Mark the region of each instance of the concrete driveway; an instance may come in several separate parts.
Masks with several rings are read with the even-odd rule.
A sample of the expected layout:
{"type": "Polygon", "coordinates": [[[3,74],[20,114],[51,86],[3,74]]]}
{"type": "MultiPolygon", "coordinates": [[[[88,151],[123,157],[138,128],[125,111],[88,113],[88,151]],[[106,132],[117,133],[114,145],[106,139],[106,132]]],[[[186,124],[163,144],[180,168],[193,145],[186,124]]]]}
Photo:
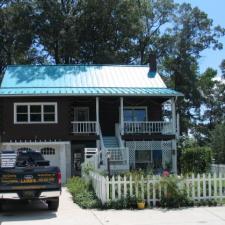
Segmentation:
{"type": "Polygon", "coordinates": [[[76,225],[168,225],[172,224],[177,225],[197,225],[201,224],[220,225],[225,225],[225,207],[207,207],[193,208],[174,210],[152,209],[140,210],[142,211],[134,210],[107,210],[103,211],[95,210],[82,210],[72,202],[70,194],[69,194],[64,187],[59,209],[57,213],[49,212],[46,205],[41,202],[36,202],[35,204],[27,205],[21,205],[21,203],[14,204],[10,203],[6,205],[4,211],[0,213],[0,224],[3,225],[9,224],[14,225],[25,225],[29,224],[34,225],[76,225]]]}

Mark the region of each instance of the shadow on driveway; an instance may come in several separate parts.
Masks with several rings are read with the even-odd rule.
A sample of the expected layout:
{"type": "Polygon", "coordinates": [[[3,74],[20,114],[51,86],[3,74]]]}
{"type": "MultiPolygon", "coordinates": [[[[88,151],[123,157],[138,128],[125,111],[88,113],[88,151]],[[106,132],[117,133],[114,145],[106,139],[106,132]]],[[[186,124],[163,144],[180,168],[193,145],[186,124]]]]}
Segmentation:
{"type": "Polygon", "coordinates": [[[56,212],[49,211],[46,203],[37,200],[29,203],[27,203],[20,201],[9,201],[5,202],[2,210],[0,213],[0,222],[13,221],[20,221],[39,220],[46,220],[51,219],[57,217],[56,212]]]}

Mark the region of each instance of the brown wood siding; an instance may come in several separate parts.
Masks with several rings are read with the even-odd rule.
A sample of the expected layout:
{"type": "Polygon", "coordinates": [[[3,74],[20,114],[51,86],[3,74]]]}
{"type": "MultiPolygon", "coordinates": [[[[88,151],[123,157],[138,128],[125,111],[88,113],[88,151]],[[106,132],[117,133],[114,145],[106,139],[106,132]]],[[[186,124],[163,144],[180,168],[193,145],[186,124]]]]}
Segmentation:
{"type": "MultiPolygon", "coordinates": [[[[89,120],[94,121],[96,120],[95,97],[66,97],[18,97],[4,98],[0,99],[0,104],[2,111],[2,117],[0,118],[2,142],[8,142],[11,140],[22,140],[20,141],[29,140],[34,141],[35,139],[43,141],[48,140],[66,141],[69,140],[79,140],[77,135],[72,134],[72,126],[71,122],[74,118],[73,113],[73,107],[89,107],[89,120]],[[20,102],[57,102],[58,106],[58,124],[14,124],[14,103],[18,103],[20,102]]],[[[115,135],[115,123],[119,123],[119,109],[120,101],[119,97],[100,97],[99,107],[100,113],[100,123],[103,135],[115,135]]],[[[165,99],[160,98],[140,97],[132,98],[134,97],[124,97],[124,106],[148,106],[148,120],[161,120],[161,104],[165,99]]],[[[92,140],[100,138],[94,135],[93,137],[87,136],[87,140],[92,140]]],[[[85,140],[85,136],[81,136],[80,140],[85,140]]]]}
{"type": "Polygon", "coordinates": [[[103,136],[114,136],[115,134],[115,123],[119,123],[119,106],[120,98],[106,97],[104,98],[100,98],[99,105],[99,116],[100,124],[103,136]]]}

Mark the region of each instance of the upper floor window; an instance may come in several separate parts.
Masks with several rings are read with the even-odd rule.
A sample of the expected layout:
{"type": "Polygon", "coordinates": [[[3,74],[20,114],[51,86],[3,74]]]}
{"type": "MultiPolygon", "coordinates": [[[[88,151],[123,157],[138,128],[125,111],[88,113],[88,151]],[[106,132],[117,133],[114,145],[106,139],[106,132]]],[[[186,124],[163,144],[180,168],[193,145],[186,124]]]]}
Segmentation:
{"type": "Polygon", "coordinates": [[[14,123],[57,123],[57,103],[14,103],[14,123]]]}
{"type": "Polygon", "coordinates": [[[124,107],[124,121],[146,121],[147,119],[147,107],[124,107]]]}

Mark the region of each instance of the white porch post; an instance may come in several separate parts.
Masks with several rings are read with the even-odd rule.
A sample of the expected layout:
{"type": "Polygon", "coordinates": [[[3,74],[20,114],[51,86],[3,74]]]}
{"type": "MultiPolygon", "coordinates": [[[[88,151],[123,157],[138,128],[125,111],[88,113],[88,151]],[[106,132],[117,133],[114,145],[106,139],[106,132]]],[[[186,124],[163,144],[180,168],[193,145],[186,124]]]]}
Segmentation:
{"type": "Polygon", "coordinates": [[[174,140],[176,139],[172,140],[172,169],[175,174],[177,174],[177,149],[176,140],[174,140]]]}
{"type": "Polygon", "coordinates": [[[178,140],[180,136],[180,117],[178,112],[177,114],[177,124],[176,122],[177,128],[177,134],[176,132],[177,135],[176,136],[178,140]]]}
{"type": "Polygon", "coordinates": [[[172,116],[172,120],[173,134],[175,134],[175,139],[173,140],[172,141],[172,163],[173,171],[176,175],[177,173],[177,140],[176,140],[177,135],[177,131],[176,127],[177,128],[176,124],[177,122],[176,117],[176,113],[175,98],[172,98],[171,100],[172,116]]]}
{"type": "Polygon", "coordinates": [[[96,97],[96,132],[98,136],[99,134],[99,97],[96,97]]]}
{"type": "Polygon", "coordinates": [[[124,114],[123,116],[124,110],[123,101],[123,97],[120,97],[120,121],[121,135],[125,134],[124,133],[124,114]]]}
{"type": "Polygon", "coordinates": [[[59,152],[60,150],[60,165],[62,176],[62,182],[65,183],[67,178],[66,169],[66,146],[65,144],[61,144],[60,147],[59,152]]]}
{"type": "Polygon", "coordinates": [[[176,113],[175,100],[173,97],[171,100],[172,115],[172,119],[173,133],[176,134],[176,113]]]}

